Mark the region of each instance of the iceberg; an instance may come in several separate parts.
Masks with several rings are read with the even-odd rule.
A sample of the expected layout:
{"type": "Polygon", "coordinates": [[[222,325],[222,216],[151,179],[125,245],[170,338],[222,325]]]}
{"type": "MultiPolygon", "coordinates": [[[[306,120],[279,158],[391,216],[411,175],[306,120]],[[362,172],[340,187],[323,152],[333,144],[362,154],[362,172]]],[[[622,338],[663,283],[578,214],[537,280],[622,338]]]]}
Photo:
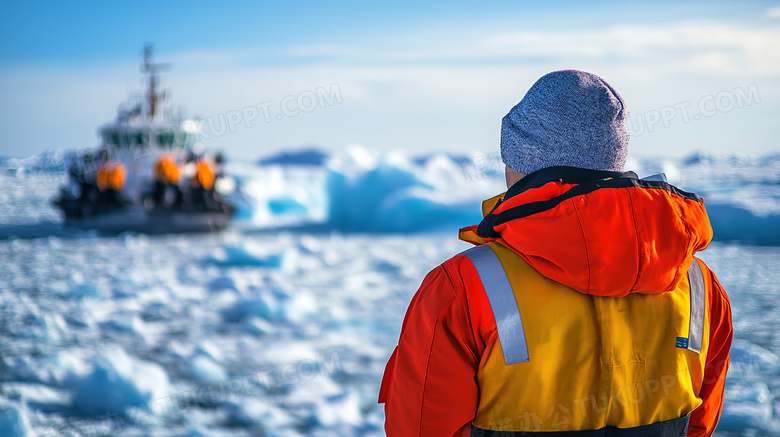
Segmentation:
{"type": "MultiPolygon", "coordinates": [[[[471,158],[444,154],[413,157],[399,151],[377,153],[356,146],[339,153],[314,153],[312,149],[288,152],[262,159],[260,167],[241,167],[230,171],[241,174],[241,190],[251,206],[239,213],[252,218],[255,226],[264,227],[317,224],[326,229],[348,232],[420,232],[453,229],[477,223],[481,219],[480,210],[481,201],[505,190],[502,167],[496,155],[476,154],[471,158]],[[309,166],[307,170],[299,171],[303,163],[309,166]]],[[[631,158],[626,167],[642,176],[662,172],[679,188],[699,194],[705,201],[716,240],[765,245],[780,245],[780,154],[762,157],[720,156],[695,153],[681,158],[631,158]]]]}

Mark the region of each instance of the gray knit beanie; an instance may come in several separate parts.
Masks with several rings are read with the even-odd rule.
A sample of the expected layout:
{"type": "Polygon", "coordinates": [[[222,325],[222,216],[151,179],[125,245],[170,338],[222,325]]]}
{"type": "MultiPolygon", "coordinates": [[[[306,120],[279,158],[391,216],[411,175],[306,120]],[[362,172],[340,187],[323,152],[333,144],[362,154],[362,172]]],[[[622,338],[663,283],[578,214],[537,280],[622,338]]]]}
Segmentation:
{"type": "Polygon", "coordinates": [[[601,78],[593,74],[575,70],[563,70],[549,73],[538,80],[529,90],[523,98],[502,120],[501,153],[503,162],[517,172],[528,174],[540,169],[553,166],[569,166],[596,170],[623,171],[628,150],[629,136],[627,127],[628,111],[622,99],[616,91],[601,78]]]}

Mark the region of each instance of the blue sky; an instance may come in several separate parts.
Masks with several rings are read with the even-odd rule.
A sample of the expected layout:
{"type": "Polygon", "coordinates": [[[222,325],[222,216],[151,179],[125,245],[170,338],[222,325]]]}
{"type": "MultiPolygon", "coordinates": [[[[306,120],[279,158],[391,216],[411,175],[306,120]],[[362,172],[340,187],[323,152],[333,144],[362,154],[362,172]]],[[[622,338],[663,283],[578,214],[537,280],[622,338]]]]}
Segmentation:
{"type": "Polygon", "coordinates": [[[461,153],[491,152],[497,149],[500,120],[541,74],[560,68],[578,68],[600,74],[622,94],[632,114],[632,147],[635,155],[684,154],[697,150],[715,153],[765,153],[780,150],[780,1],[552,2],[312,2],[82,1],[0,1],[0,156],[27,156],[47,149],[97,147],[96,128],[113,119],[118,104],[141,86],[138,65],[144,43],[154,42],[157,60],[171,63],[162,80],[170,95],[169,103],[189,116],[219,124],[253,106],[270,107],[271,119],[240,120],[229,133],[204,137],[203,144],[237,158],[253,158],[281,149],[312,145],[335,150],[354,144],[381,150],[401,149],[416,153],[451,151],[461,153]],[[338,89],[339,100],[305,111],[280,113],[283,102],[338,89]]]}

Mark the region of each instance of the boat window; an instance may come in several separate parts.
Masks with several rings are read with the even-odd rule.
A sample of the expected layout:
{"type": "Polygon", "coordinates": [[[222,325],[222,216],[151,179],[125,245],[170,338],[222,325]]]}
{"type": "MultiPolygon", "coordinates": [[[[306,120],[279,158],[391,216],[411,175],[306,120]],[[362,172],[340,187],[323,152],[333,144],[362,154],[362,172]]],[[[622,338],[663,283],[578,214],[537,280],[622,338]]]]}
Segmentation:
{"type": "Polygon", "coordinates": [[[175,138],[175,134],[172,132],[162,132],[157,135],[157,139],[160,147],[162,148],[169,149],[173,146],[175,138]]]}
{"type": "Polygon", "coordinates": [[[119,145],[119,136],[117,132],[108,132],[104,134],[103,138],[105,145],[110,146],[115,146],[119,145]]]}

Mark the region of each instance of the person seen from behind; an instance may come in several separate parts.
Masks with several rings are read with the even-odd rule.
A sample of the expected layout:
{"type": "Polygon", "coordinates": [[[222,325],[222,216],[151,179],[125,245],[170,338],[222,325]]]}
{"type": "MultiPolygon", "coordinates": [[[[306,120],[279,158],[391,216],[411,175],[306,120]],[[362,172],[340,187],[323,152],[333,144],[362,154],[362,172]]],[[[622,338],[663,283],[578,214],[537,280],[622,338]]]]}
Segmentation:
{"type": "Polygon", "coordinates": [[[460,238],[475,245],[430,271],[409,305],[396,349],[387,363],[378,400],[385,404],[387,436],[524,436],[528,434],[564,436],[708,436],[713,434],[721,414],[732,334],[730,299],[711,270],[695,254],[708,246],[713,234],[702,199],[655,177],[646,181],[624,170],[629,143],[627,106],[617,92],[599,76],[581,71],[567,70],[549,73],[538,80],[502,121],[501,155],[506,167],[507,192],[484,202],[482,222],[461,230],[460,238]]]}

